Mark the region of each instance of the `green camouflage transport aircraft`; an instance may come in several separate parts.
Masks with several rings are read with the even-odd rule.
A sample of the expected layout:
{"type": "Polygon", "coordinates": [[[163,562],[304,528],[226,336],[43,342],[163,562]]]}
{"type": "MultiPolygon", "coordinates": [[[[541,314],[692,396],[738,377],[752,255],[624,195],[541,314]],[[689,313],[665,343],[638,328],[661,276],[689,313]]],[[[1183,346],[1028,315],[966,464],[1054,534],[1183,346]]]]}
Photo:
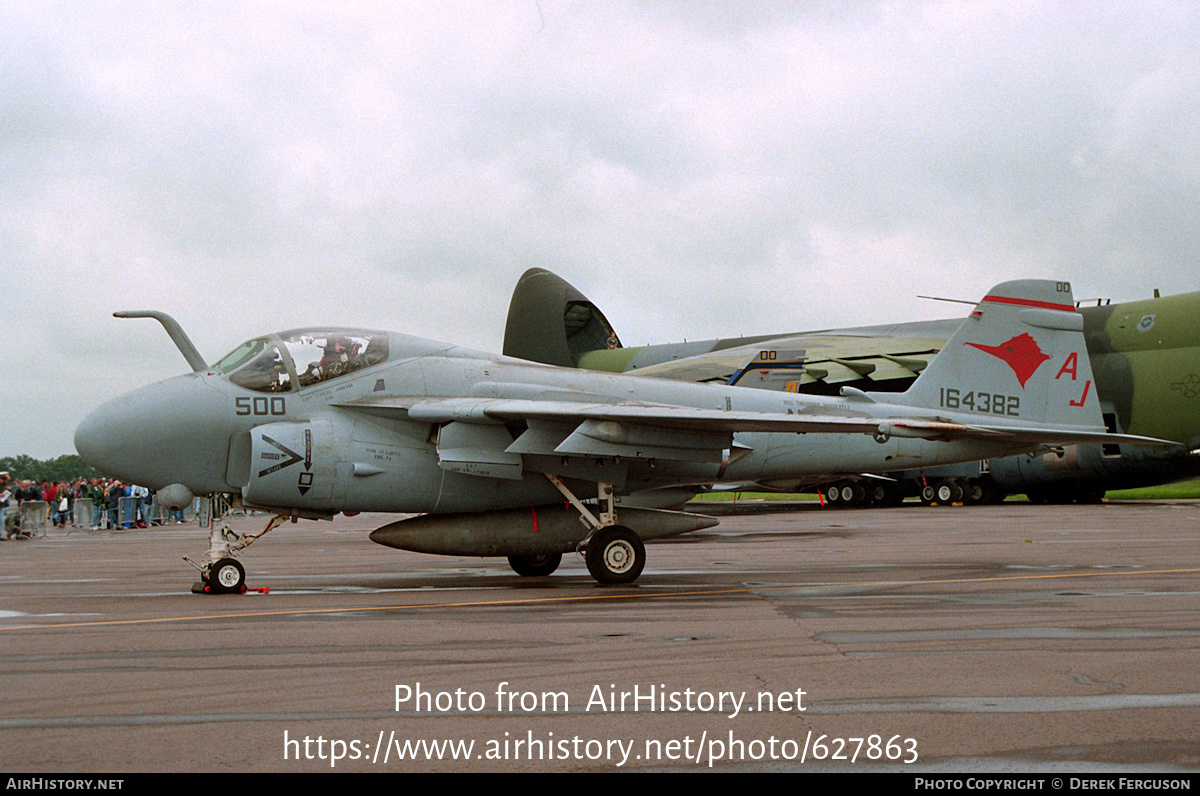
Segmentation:
{"type": "MultiPolygon", "coordinates": [[[[1026,455],[879,476],[852,472],[833,473],[821,483],[791,479],[758,483],[761,488],[796,492],[820,487],[831,503],[897,503],[906,496],[918,495],[926,502],[986,502],[1023,492],[1036,502],[1096,501],[1108,490],[1168,483],[1200,475],[1200,390],[1200,292],[1160,298],[1122,303],[1079,307],[1105,424],[1112,431],[1170,439],[1180,444],[1167,450],[1123,445],[1076,445],[1042,455],[1026,455]]],[[[837,395],[843,389],[885,392],[905,390],[963,321],[955,319],[633,347],[624,347],[600,309],[569,283],[547,270],[534,268],[522,275],[511,300],[503,353],[543,363],[687,381],[717,383],[806,394],[837,395]]]]}

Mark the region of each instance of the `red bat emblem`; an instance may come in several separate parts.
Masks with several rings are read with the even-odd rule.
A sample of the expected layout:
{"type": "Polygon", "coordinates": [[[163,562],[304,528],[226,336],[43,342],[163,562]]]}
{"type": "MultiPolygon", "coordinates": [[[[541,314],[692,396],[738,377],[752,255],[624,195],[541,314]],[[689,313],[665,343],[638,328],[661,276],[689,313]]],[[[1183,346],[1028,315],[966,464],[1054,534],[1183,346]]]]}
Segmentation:
{"type": "Polygon", "coordinates": [[[966,344],[997,357],[1007,363],[1013,371],[1023,389],[1028,380],[1043,362],[1050,358],[1045,355],[1036,342],[1027,332],[996,346],[989,346],[973,343],[966,344]]]}

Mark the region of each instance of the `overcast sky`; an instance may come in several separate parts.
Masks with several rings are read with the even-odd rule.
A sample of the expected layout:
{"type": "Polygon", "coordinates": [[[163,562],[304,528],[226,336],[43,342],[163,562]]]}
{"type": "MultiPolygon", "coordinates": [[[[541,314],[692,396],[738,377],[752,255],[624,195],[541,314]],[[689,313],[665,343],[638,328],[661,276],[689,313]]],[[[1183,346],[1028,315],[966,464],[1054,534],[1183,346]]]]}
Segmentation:
{"type": "Polygon", "coordinates": [[[4,418],[0,455],[73,453],[73,428],[92,407],[128,389],[189,370],[157,323],[112,319],[114,309],[157,308],[175,315],[210,362],[257,333],[310,324],[362,325],[499,350],[511,288],[527,267],[554,269],[600,305],[627,344],[944,317],[956,307],[915,299],[918,293],[975,299],[997,281],[1023,277],[1070,279],[1078,296],[1125,300],[1200,289],[1200,6],[1192,2],[580,2],[561,0],[405,3],[9,2],[0,5],[0,331],[9,362],[1,378],[4,418]]]}

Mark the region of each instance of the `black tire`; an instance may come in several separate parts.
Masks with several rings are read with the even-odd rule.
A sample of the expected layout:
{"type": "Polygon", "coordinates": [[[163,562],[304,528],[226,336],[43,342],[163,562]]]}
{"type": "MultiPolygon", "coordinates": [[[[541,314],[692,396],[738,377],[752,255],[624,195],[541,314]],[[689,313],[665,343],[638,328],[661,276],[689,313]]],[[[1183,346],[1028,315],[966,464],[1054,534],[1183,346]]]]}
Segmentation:
{"type": "Polygon", "coordinates": [[[602,584],[626,584],[635,581],[640,575],[644,567],[646,558],[644,544],[634,531],[621,526],[612,526],[596,531],[586,545],[585,559],[589,572],[596,581],[602,584]]]}
{"type": "Polygon", "coordinates": [[[934,485],[926,483],[922,485],[919,495],[921,502],[926,506],[930,506],[936,501],[936,491],[934,485]]]}
{"type": "Polygon", "coordinates": [[[210,568],[207,582],[212,593],[239,593],[245,590],[245,572],[240,562],[232,558],[224,558],[219,560],[210,568]]]}
{"type": "Polygon", "coordinates": [[[562,559],[562,553],[546,554],[524,556],[508,556],[508,561],[512,569],[518,574],[525,577],[531,577],[550,576],[559,566],[562,559]]]}
{"type": "Polygon", "coordinates": [[[895,507],[900,506],[903,502],[905,497],[902,488],[899,484],[890,482],[882,484],[884,497],[878,504],[885,507],[895,507]]]}
{"type": "Polygon", "coordinates": [[[997,491],[990,479],[984,478],[969,480],[966,489],[966,502],[975,505],[995,504],[997,491]]]}
{"type": "Polygon", "coordinates": [[[898,485],[891,482],[881,482],[872,484],[867,487],[869,505],[880,507],[896,507],[903,501],[903,496],[898,485]]]}
{"type": "Polygon", "coordinates": [[[942,505],[951,505],[963,502],[964,491],[962,487],[955,481],[951,479],[945,479],[935,485],[936,501],[942,505]]]}

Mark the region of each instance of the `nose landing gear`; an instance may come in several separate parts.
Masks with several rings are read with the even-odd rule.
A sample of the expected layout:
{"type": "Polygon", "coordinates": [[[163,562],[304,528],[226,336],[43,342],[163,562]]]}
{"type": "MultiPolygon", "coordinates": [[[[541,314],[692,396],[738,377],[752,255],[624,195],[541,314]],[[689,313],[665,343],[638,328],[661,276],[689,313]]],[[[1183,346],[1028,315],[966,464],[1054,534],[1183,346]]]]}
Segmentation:
{"type": "Polygon", "coordinates": [[[200,580],[192,586],[191,592],[201,594],[220,594],[241,593],[246,591],[244,567],[233,556],[245,549],[251,544],[288,519],[288,515],[277,514],[270,519],[262,530],[251,534],[240,533],[231,528],[226,517],[214,522],[210,536],[210,546],[203,565],[198,564],[185,556],[185,560],[200,572],[200,580]]]}
{"type": "Polygon", "coordinates": [[[235,558],[223,558],[216,562],[210,569],[206,582],[209,593],[239,593],[245,590],[245,571],[243,567],[235,558]]]}

